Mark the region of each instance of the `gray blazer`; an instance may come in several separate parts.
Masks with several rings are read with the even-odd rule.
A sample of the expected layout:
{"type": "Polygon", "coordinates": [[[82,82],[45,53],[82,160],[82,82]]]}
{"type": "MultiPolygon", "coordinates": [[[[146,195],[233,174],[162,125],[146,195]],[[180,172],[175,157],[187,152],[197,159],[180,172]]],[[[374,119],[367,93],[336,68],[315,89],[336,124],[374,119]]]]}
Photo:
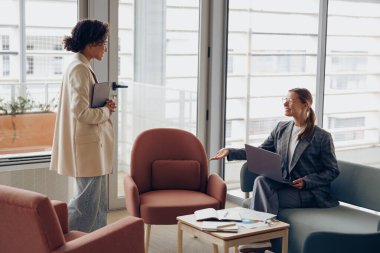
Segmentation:
{"type": "MultiPolygon", "coordinates": [[[[338,202],[331,197],[330,192],[330,184],[340,173],[335,155],[334,146],[332,139],[331,134],[317,126],[315,127],[312,135],[307,138],[300,141],[296,147],[290,167],[288,165],[288,151],[289,141],[294,123],[292,120],[285,122],[280,122],[265,141],[258,147],[280,154],[282,163],[282,172],[284,179],[294,180],[299,178],[303,178],[305,182],[305,188],[299,191],[302,199],[310,198],[310,192],[314,197],[318,207],[330,207],[337,206],[338,202]]],[[[228,160],[246,160],[246,156],[245,149],[229,149],[228,160]]]]}

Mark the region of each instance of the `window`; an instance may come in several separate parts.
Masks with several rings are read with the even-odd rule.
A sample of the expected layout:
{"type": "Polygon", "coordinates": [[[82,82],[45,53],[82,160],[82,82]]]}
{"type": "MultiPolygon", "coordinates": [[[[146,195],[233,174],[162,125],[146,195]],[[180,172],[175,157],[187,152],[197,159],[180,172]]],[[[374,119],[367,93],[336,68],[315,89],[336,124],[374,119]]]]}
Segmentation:
{"type": "Polygon", "coordinates": [[[54,69],[53,74],[56,75],[62,75],[63,71],[63,57],[54,57],[53,59],[54,67],[53,65],[54,69]]]}
{"type": "Polygon", "coordinates": [[[9,55],[4,55],[3,58],[3,76],[9,76],[10,74],[10,59],[9,55]]]}
{"type": "Polygon", "coordinates": [[[62,51],[63,49],[63,45],[62,40],[63,40],[62,36],[36,36],[32,35],[34,36],[27,36],[27,49],[32,50],[51,50],[62,51]]]}
{"type": "Polygon", "coordinates": [[[225,134],[226,139],[230,138],[231,136],[232,126],[232,122],[230,121],[226,121],[226,125],[225,134]]]}
{"type": "MultiPolygon", "coordinates": [[[[260,54],[255,56],[252,60],[252,72],[255,73],[293,73],[297,72],[301,73],[305,71],[306,61],[306,57],[302,56],[290,55],[281,55],[283,54],[275,55],[268,55],[264,56],[260,54]]],[[[291,52],[288,53],[292,54],[291,52]]]]}
{"type": "Polygon", "coordinates": [[[27,68],[26,72],[29,76],[30,75],[34,74],[34,60],[33,56],[27,56],[27,68]]]}
{"type": "Polygon", "coordinates": [[[380,97],[380,32],[377,28],[380,24],[380,1],[373,1],[329,0],[327,28],[325,86],[323,126],[332,133],[338,159],[350,161],[356,163],[366,164],[380,168],[380,157],[373,154],[380,153],[380,109],[379,105],[380,97]]]}
{"type": "Polygon", "coordinates": [[[233,72],[233,57],[232,55],[228,58],[227,65],[227,73],[232,74],[233,72]]]}
{"type": "Polygon", "coordinates": [[[355,117],[345,118],[329,117],[328,122],[328,127],[331,128],[338,128],[357,127],[363,127],[365,124],[365,117],[355,117]]]}
{"type": "MultiPolygon", "coordinates": [[[[77,0],[54,0],[50,1],[30,0],[1,0],[0,5],[0,33],[1,37],[0,44],[1,60],[0,64],[1,68],[0,99],[4,103],[18,102],[18,96],[34,101],[36,105],[41,104],[49,104],[57,97],[62,79],[62,64],[71,54],[64,51],[61,45],[64,35],[68,35],[77,20],[77,0]],[[24,34],[20,35],[24,30],[24,34]]],[[[0,127],[0,135],[3,139],[0,143],[0,156],[10,155],[16,158],[18,153],[28,154],[32,155],[33,152],[50,152],[54,125],[54,121],[45,121],[44,131],[26,130],[19,132],[12,128],[12,123],[7,127],[0,127]]],[[[0,115],[1,125],[5,124],[7,116],[0,115]]],[[[40,120],[36,119],[30,126],[38,125],[40,120]]],[[[39,111],[37,105],[32,111],[39,111]]]]}
{"type": "MultiPolygon", "coordinates": [[[[321,104],[316,112],[322,122],[318,123],[332,134],[338,159],[380,167],[380,157],[375,154],[380,152],[380,34],[378,27],[380,23],[380,1],[328,0],[327,31],[318,27],[319,18],[326,15],[319,15],[320,0],[301,1],[293,0],[282,1],[278,0],[229,1],[228,48],[228,58],[233,57],[233,71],[228,71],[227,77],[226,120],[231,126],[225,144],[235,147],[243,147],[244,143],[259,145],[269,133],[269,128],[273,128],[275,123],[282,119],[282,114],[279,97],[285,94],[291,87],[306,87],[314,94],[316,89],[324,91],[324,97],[314,96],[314,101],[321,104]],[[316,73],[317,67],[317,54],[318,44],[323,40],[318,40],[322,35],[318,32],[327,32],[326,51],[321,57],[320,62],[325,64],[324,82],[317,83],[316,73]],[[364,155],[355,155],[359,152],[364,155]]],[[[233,189],[234,182],[239,181],[236,162],[228,162],[225,167],[225,179],[233,189]]]]}
{"type": "Polygon", "coordinates": [[[341,76],[337,76],[334,78],[330,78],[329,87],[333,90],[358,90],[363,89],[366,87],[367,79],[367,75],[360,75],[362,74],[354,75],[346,74],[341,76]]]}
{"type": "Polygon", "coordinates": [[[3,36],[1,36],[2,38],[2,50],[10,50],[9,43],[9,36],[7,35],[3,36]]]}
{"type": "Polygon", "coordinates": [[[119,131],[118,141],[119,159],[118,164],[119,190],[118,195],[123,196],[122,181],[123,175],[129,172],[130,163],[129,159],[132,145],[138,134],[147,129],[157,127],[167,127],[180,128],[196,134],[197,118],[197,96],[198,74],[199,0],[181,1],[177,0],[163,1],[150,1],[148,6],[143,1],[127,0],[119,1],[119,41],[118,78],[119,82],[134,82],[129,87],[127,92],[119,91],[118,109],[119,131]]]}
{"type": "MultiPolygon", "coordinates": [[[[285,96],[288,90],[295,87],[306,87],[314,94],[316,79],[318,39],[319,5],[319,0],[300,1],[296,0],[251,0],[249,1],[229,1],[228,48],[228,63],[226,103],[226,121],[229,127],[225,142],[227,146],[241,148],[247,143],[254,145],[260,145],[279,121],[284,119],[281,97],[285,96]]],[[[234,161],[225,163],[225,179],[230,189],[235,188],[239,178],[239,168],[243,163],[234,161]]],[[[234,190],[229,190],[232,195],[234,190]]]]}
{"type": "Polygon", "coordinates": [[[27,50],[34,50],[34,45],[32,41],[28,41],[27,44],[27,48],[26,46],[27,50]]]}
{"type": "Polygon", "coordinates": [[[270,131],[272,131],[277,124],[279,120],[279,118],[275,118],[271,119],[256,119],[250,120],[249,125],[249,134],[252,135],[259,135],[264,134],[267,136],[270,131]]]}

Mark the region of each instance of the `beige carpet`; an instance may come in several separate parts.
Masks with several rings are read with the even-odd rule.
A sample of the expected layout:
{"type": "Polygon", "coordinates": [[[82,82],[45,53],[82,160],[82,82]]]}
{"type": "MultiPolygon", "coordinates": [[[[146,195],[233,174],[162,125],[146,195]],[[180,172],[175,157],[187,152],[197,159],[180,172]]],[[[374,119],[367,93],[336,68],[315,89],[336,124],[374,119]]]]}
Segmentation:
{"type": "MultiPolygon", "coordinates": [[[[150,242],[149,253],[177,253],[177,225],[153,225],[151,229],[151,238],[150,242]]],[[[190,235],[184,232],[183,237],[183,253],[213,253],[213,248],[212,244],[208,242],[202,241],[200,239],[194,238],[190,235]]],[[[113,211],[109,213],[108,218],[108,223],[114,222],[121,218],[128,216],[127,210],[121,210],[119,211],[113,211]]],[[[230,202],[226,202],[226,207],[231,207],[238,206],[230,202]]],[[[230,248],[230,253],[234,252],[234,248],[230,248]]],[[[219,252],[222,252],[222,248],[219,248],[219,252]]]]}

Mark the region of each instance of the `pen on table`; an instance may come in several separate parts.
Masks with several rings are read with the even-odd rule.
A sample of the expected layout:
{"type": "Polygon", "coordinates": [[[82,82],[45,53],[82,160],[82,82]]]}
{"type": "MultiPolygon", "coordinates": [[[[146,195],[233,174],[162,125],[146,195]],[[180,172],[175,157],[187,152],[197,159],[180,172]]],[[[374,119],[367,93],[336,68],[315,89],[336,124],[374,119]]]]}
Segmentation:
{"type": "Polygon", "coordinates": [[[251,222],[265,222],[263,220],[249,219],[251,222]]]}
{"type": "Polygon", "coordinates": [[[223,216],[223,218],[227,217],[228,213],[228,211],[226,211],[223,216]]]}
{"type": "Polygon", "coordinates": [[[262,222],[266,222],[263,220],[251,219],[247,219],[246,218],[242,219],[242,222],[245,223],[253,223],[262,222]]]}
{"type": "Polygon", "coordinates": [[[230,224],[226,224],[217,226],[217,228],[223,228],[237,225],[234,223],[228,223],[230,224]]]}

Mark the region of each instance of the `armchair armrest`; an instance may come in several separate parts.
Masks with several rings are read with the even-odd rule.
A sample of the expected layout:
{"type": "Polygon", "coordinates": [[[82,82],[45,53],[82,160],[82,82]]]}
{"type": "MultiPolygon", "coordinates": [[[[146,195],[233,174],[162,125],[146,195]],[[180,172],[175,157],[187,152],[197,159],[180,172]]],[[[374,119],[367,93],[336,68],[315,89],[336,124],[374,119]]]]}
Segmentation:
{"type": "Polygon", "coordinates": [[[380,236],[380,232],[376,233],[364,234],[348,234],[332,232],[314,232],[306,239],[303,250],[303,253],[333,253],[342,252],[346,253],[369,252],[377,252],[379,247],[380,236]]]}
{"type": "Polygon", "coordinates": [[[51,200],[51,203],[58,217],[61,227],[62,231],[64,234],[68,233],[68,213],[67,204],[64,202],[56,200],[51,200]]]}
{"type": "Polygon", "coordinates": [[[253,188],[254,181],[258,175],[249,171],[248,168],[248,164],[246,161],[242,166],[240,172],[240,185],[242,192],[246,192],[247,193],[251,192],[253,188]]]}
{"type": "Polygon", "coordinates": [[[124,187],[125,195],[126,207],[130,215],[137,217],[140,217],[140,210],[139,208],[140,204],[139,191],[134,181],[131,176],[127,175],[126,175],[124,179],[124,187]]]}
{"type": "Polygon", "coordinates": [[[211,174],[208,179],[207,189],[207,193],[210,197],[211,196],[219,201],[219,207],[220,209],[224,209],[225,208],[225,204],[227,188],[225,183],[219,176],[215,174],[211,174]]]}
{"type": "Polygon", "coordinates": [[[105,252],[114,253],[144,253],[144,224],[142,219],[134,217],[127,217],[100,229],[76,239],[66,243],[65,245],[53,251],[53,253],[101,253],[105,252]]]}

